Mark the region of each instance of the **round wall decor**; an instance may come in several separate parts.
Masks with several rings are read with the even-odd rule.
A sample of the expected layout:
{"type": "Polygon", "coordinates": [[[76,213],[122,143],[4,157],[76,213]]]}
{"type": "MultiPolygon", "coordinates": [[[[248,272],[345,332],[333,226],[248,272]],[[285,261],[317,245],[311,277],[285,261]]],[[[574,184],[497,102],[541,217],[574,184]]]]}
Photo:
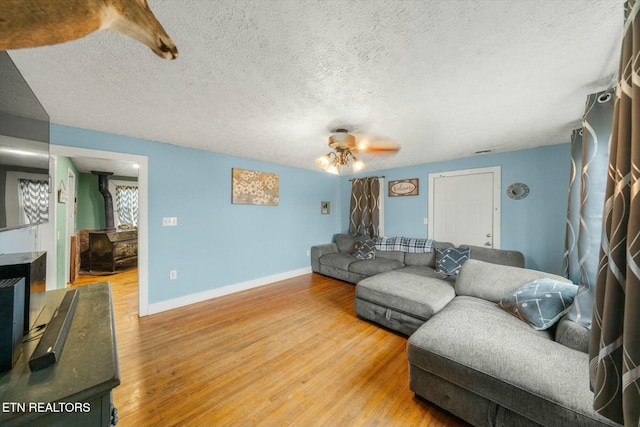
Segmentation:
{"type": "Polygon", "coordinates": [[[515,200],[519,200],[525,198],[529,193],[529,188],[526,184],[522,183],[514,183],[509,186],[507,190],[507,196],[515,200]]]}

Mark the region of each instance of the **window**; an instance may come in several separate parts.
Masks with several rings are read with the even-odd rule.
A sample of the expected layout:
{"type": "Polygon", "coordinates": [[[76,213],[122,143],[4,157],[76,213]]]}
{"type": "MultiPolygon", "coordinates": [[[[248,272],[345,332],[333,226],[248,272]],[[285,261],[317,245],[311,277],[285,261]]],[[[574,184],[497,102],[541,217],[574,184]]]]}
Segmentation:
{"type": "Polygon", "coordinates": [[[48,180],[19,179],[21,197],[19,199],[22,214],[20,224],[38,224],[48,221],[49,188],[48,184],[48,180]]]}
{"type": "Polygon", "coordinates": [[[109,190],[113,198],[114,220],[116,228],[123,229],[138,228],[138,185],[137,181],[119,180],[109,180],[109,190]]]}
{"type": "Polygon", "coordinates": [[[116,185],[116,207],[117,227],[122,228],[137,227],[138,223],[138,186],[126,186],[116,185]]]}

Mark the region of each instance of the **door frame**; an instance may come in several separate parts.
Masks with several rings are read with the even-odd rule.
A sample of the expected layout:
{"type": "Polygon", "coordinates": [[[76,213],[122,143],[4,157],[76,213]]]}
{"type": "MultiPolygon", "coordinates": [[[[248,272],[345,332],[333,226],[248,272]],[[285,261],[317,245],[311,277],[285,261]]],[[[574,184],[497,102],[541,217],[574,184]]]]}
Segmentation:
{"type": "Polygon", "coordinates": [[[428,174],[428,237],[431,238],[434,234],[434,191],[435,179],[458,176],[482,174],[493,173],[493,248],[500,249],[501,236],[500,232],[501,216],[501,166],[494,166],[492,167],[477,168],[433,173],[428,174]]]}
{"type": "Polygon", "coordinates": [[[71,168],[67,168],[67,191],[68,197],[66,207],[66,216],[65,221],[66,225],[65,248],[65,280],[70,284],[71,272],[70,260],[71,248],[71,238],[75,233],[75,202],[76,176],[71,168]]]}
{"type": "MultiPolygon", "coordinates": [[[[140,317],[149,315],[149,304],[148,297],[149,293],[148,252],[149,247],[148,242],[149,227],[148,218],[148,156],[122,153],[57,145],[51,144],[50,149],[50,154],[71,157],[85,157],[116,160],[133,161],[139,164],[138,175],[139,202],[138,223],[138,314],[140,317]]],[[[55,227],[49,227],[47,239],[56,242],[56,233],[55,227]]],[[[56,258],[56,250],[51,254],[47,253],[47,258],[56,258]]],[[[54,259],[51,264],[56,265],[56,260],[54,259]]],[[[55,174],[56,168],[51,172],[55,174]]],[[[52,182],[56,181],[55,175],[52,182]]],[[[54,215],[57,210],[53,209],[54,215]]],[[[54,216],[53,222],[57,221],[54,216]]]]}

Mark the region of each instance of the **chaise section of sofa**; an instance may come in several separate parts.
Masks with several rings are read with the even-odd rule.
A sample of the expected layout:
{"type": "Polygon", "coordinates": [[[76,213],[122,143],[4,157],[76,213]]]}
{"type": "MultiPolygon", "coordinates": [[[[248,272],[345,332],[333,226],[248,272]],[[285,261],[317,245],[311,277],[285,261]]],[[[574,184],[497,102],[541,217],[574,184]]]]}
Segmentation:
{"type": "MultiPolygon", "coordinates": [[[[455,285],[456,297],[423,325],[409,338],[407,348],[410,376],[410,388],[419,396],[437,405],[476,426],[613,426],[618,425],[596,413],[592,408],[593,396],[589,387],[588,354],[560,342],[554,327],[540,331],[499,307],[497,303],[506,294],[533,280],[544,278],[569,282],[564,278],[533,270],[491,264],[475,260],[471,260],[464,264],[455,285]]],[[[564,328],[562,340],[572,344],[581,342],[588,333],[583,327],[564,328]],[[582,335],[574,340],[566,335],[582,335]]]]}
{"type": "MultiPolygon", "coordinates": [[[[457,276],[444,274],[436,271],[437,252],[420,254],[405,254],[405,267],[361,280],[356,284],[355,311],[361,317],[408,336],[415,332],[420,326],[447,305],[456,295],[454,288],[457,276]]],[[[462,245],[461,248],[470,247],[470,258],[487,260],[487,265],[500,264],[524,267],[524,257],[521,252],[462,245]]],[[[438,243],[436,249],[453,247],[450,243],[438,243]]]]}

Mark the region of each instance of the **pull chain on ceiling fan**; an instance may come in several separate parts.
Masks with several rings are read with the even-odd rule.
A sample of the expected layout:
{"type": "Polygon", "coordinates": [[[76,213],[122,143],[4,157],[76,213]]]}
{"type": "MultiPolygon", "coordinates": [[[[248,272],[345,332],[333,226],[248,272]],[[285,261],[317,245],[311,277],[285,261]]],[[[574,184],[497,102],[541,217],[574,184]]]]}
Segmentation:
{"type": "Polygon", "coordinates": [[[356,142],[356,136],[350,133],[345,128],[338,128],[329,138],[328,146],[334,150],[316,159],[316,164],[329,173],[339,175],[341,167],[352,167],[355,173],[361,170],[365,167],[365,163],[355,157],[354,152],[361,153],[379,154],[386,153],[394,153],[398,151],[400,147],[395,143],[387,140],[383,143],[367,143],[364,141],[356,142]]]}

